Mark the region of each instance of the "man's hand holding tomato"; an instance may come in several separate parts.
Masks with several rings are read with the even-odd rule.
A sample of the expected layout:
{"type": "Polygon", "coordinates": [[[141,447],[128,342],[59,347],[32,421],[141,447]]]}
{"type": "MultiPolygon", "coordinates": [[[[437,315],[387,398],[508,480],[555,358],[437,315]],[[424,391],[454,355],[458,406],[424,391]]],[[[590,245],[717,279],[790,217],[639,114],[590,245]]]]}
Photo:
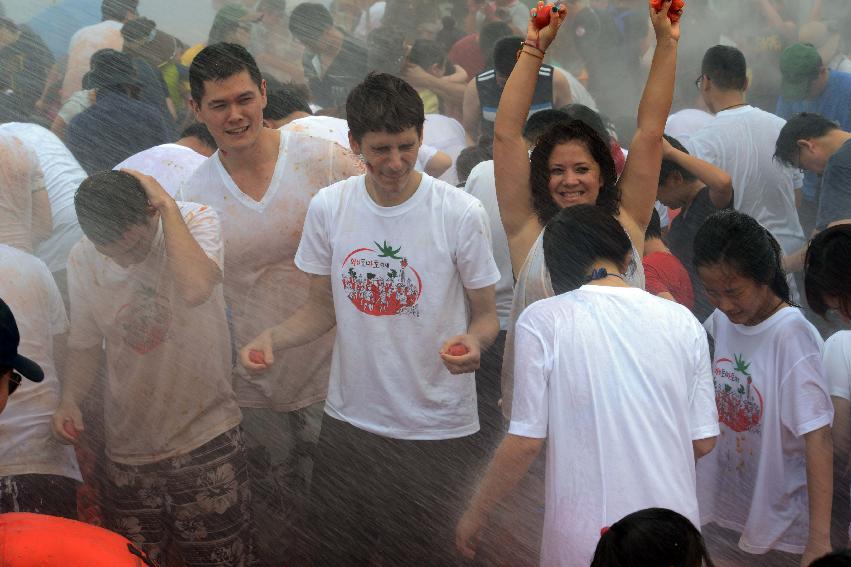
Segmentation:
{"type": "Polygon", "coordinates": [[[440,355],[445,367],[448,369],[451,374],[464,374],[476,371],[480,367],[481,351],[481,347],[478,339],[474,335],[467,334],[453,337],[445,341],[440,350],[440,355]],[[465,354],[459,354],[465,350],[465,354]]]}
{"type": "Polygon", "coordinates": [[[658,44],[668,39],[678,42],[680,37],[680,30],[679,15],[674,22],[669,16],[672,4],[672,0],[668,0],[662,3],[661,8],[658,12],[654,6],[654,0],[650,0],[649,7],[650,16],[658,44]]]}
{"type": "Polygon", "coordinates": [[[52,417],[52,429],[55,438],[65,444],[75,444],[79,441],[81,433],[85,431],[82,414],[78,406],[73,402],[67,400],[63,400],[56,409],[52,417]]]}
{"type": "Polygon", "coordinates": [[[251,374],[260,374],[268,370],[274,361],[274,347],[272,329],[267,329],[246,345],[240,349],[239,354],[240,361],[244,368],[251,374]]]}
{"type": "Polygon", "coordinates": [[[527,28],[527,32],[526,41],[544,52],[554,40],[560,27],[566,19],[567,15],[567,6],[563,3],[555,5],[549,5],[539,1],[536,7],[531,10],[531,16],[527,28]],[[545,11],[550,11],[549,23],[545,27],[539,28],[537,22],[544,16],[538,16],[545,11]]]}

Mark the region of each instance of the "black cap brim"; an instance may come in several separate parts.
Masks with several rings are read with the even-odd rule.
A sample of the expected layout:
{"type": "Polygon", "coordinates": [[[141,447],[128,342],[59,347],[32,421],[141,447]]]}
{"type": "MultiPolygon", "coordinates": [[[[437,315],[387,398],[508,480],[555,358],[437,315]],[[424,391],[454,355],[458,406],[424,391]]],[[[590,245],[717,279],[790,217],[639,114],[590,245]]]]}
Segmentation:
{"type": "Polygon", "coordinates": [[[25,378],[33,382],[41,382],[44,378],[44,374],[42,368],[35,362],[19,354],[17,354],[13,362],[13,368],[25,378]]]}

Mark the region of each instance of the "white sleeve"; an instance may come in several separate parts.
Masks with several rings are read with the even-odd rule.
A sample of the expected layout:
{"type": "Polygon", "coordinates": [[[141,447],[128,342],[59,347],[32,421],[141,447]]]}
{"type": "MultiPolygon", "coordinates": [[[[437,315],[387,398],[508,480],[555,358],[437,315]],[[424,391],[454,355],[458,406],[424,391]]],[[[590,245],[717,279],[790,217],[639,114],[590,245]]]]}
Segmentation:
{"type": "Polygon", "coordinates": [[[425,144],[421,144],[419,151],[416,165],[416,169],[420,171],[424,170],[428,163],[437,153],[438,149],[432,146],[425,144]]]}
{"type": "Polygon", "coordinates": [[[546,438],[548,429],[549,379],[552,366],[551,356],[541,335],[531,326],[527,312],[522,315],[515,328],[514,386],[511,419],[508,433],[531,438],[546,438]]]}
{"type": "Polygon", "coordinates": [[[831,424],[833,419],[833,406],[830,398],[822,364],[822,356],[818,345],[802,336],[798,341],[793,338],[784,342],[782,349],[779,354],[783,369],[789,368],[785,376],[781,376],[780,397],[780,416],[782,424],[797,437],[831,424]]]}
{"type": "Polygon", "coordinates": [[[715,396],[715,390],[707,337],[705,331],[695,319],[693,333],[695,344],[695,364],[689,400],[689,421],[691,440],[698,440],[716,436],[720,434],[719,421],[715,396]]]}
{"type": "Polygon", "coordinates": [[[831,336],[825,343],[824,347],[823,362],[824,370],[828,383],[830,395],[840,397],[847,400],[851,400],[851,347],[851,331],[840,331],[831,336]]]}
{"type": "Polygon", "coordinates": [[[793,186],[795,189],[799,189],[803,187],[804,181],[804,176],[803,172],[799,169],[793,169],[793,186]]]}
{"type": "Polygon", "coordinates": [[[212,207],[191,203],[183,203],[184,207],[183,214],[184,221],[190,233],[208,257],[223,271],[224,262],[224,252],[220,221],[218,215],[212,207]]]}
{"type": "Polygon", "coordinates": [[[295,264],[301,271],[312,274],[326,276],[331,274],[332,253],[333,253],[326,225],[326,219],[325,204],[327,203],[326,190],[322,190],[313,197],[309,205],[303,228],[300,242],[295,257],[295,264]]]}
{"type": "Polygon", "coordinates": [[[458,228],[456,255],[456,263],[463,285],[467,289],[480,289],[494,284],[500,280],[500,273],[493,257],[490,226],[487,214],[481,202],[476,200],[467,210],[461,220],[461,224],[458,228]]]}

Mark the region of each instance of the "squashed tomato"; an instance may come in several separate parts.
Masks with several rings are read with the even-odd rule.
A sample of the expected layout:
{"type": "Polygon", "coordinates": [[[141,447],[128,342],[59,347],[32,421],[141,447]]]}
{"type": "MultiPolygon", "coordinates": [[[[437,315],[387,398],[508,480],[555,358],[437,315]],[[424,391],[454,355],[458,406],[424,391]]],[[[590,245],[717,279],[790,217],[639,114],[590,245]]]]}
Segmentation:
{"type": "Polygon", "coordinates": [[[253,364],[262,365],[266,365],[265,357],[263,351],[254,349],[249,351],[249,359],[253,364]]]}
{"type": "MultiPolygon", "coordinates": [[[[668,12],[668,17],[671,22],[675,23],[679,21],[681,17],[681,12],[685,5],[685,0],[673,0],[668,12]]],[[[664,0],[652,0],[652,6],[654,11],[658,12],[662,10],[664,2],[664,0]]]]}
{"type": "Polygon", "coordinates": [[[63,428],[66,434],[71,438],[76,440],[79,434],[72,420],[67,418],[63,423],[63,428]]]}
{"type": "Polygon", "coordinates": [[[465,345],[457,343],[450,346],[448,350],[448,354],[452,356],[461,356],[465,355],[469,352],[465,345]]]}

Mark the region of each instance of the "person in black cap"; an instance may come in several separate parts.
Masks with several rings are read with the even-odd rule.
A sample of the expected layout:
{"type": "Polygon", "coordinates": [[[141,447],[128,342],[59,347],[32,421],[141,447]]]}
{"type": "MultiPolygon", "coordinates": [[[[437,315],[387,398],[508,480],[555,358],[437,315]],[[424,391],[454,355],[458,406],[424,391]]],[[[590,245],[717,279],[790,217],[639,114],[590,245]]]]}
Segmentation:
{"type": "Polygon", "coordinates": [[[8,399],[20,385],[23,378],[36,382],[42,382],[44,378],[44,373],[41,367],[35,362],[17,352],[20,341],[20,337],[15,317],[6,303],[0,298],[0,414],[5,409],[8,399]]]}
{"type": "Polygon", "coordinates": [[[75,117],[68,126],[66,141],[69,148],[88,174],[110,169],[128,157],[148,148],[173,141],[171,130],[161,111],[139,100],[141,85],[130,55],[112,50],[102,50],[92,55],[92,69],[88,76],[89,87],[97,90],[97,99],[94,105],[75,117]]]}

